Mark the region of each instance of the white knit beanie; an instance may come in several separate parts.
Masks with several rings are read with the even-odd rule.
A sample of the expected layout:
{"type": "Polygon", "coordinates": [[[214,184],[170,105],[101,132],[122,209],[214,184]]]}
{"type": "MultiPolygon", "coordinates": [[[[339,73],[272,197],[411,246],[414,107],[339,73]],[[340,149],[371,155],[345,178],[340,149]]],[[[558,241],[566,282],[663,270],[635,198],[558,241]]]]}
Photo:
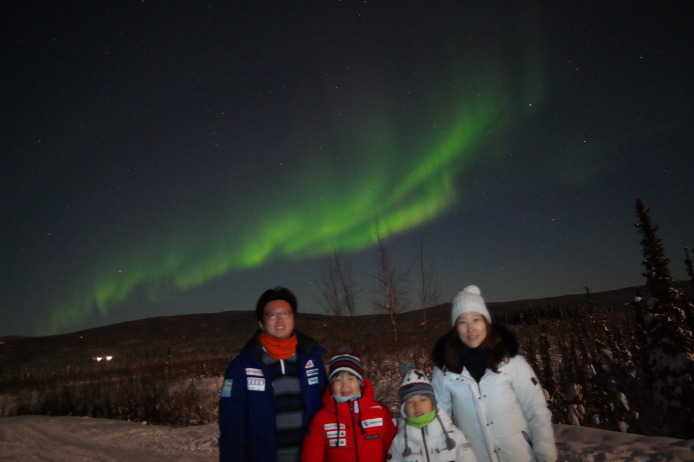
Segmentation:
{"type": "Polygon", "coordinates": [[[454,327],[457,319],[461,314],[474,312],[482,314],[486,318],[489,323],[491,323],[491,317],[483,299],[479,288],[474,285],[469,285],[455,296],[452,302],[451,321],[454,327]]]}

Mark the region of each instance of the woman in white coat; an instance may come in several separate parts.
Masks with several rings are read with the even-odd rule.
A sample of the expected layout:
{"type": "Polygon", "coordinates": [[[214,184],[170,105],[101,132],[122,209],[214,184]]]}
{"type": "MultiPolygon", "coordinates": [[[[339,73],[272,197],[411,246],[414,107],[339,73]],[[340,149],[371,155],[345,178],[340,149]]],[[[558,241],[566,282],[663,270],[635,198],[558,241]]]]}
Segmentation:
{"type": "Polygon", "coordinates": [[[531,367],[522,356],[517,355],[518,349],[516,340],[512,333],[500,326],[491,324],[491,317],[477,286],[468,286],[453,299],[451,312],[452,329],[437,342],[432,354],[434,365],[432,383],[438,403],[453,419],[457,427],[461,429],[468,439],[479,462],[539,461],[544,462],[555,462],[557,457],[551,418],[543,391],[531,367]]]}

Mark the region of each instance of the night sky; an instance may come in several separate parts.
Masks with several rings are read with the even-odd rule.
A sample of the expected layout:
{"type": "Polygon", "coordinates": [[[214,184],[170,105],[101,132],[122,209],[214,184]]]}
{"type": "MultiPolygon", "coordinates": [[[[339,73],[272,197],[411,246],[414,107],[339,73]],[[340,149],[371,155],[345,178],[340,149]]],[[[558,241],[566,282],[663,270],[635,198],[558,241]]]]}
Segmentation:
{"type": "MultiPolygon", "coordinates": [[[[676,278],[686,279],[683,247],[694,247],[694,182],[691,17],[679,2],[634,2],[426,1],[105,1],[83,0],[33,6],[24,1],[3,5],[0,17],[2,94],[0,136],[2,151],[0,335],[48,335],[154,316],[252,309],[264,289],[282,284],[296,292],[302,312],[320,312],[317,287],[328,256],[335,250],[356,273],[363,313],[372,310],[377,230],[384,235],[395,266],[410,267],[420,246],[436,270],[441,303],[449,300],[467,284],[479,284],[487,301],[504,301],[616,289],[642,284],[641,249],[634,208],[637,197],[649,207],[676,278]]],[[[414,308],[417,291],[409,292],[414,308]]]]}

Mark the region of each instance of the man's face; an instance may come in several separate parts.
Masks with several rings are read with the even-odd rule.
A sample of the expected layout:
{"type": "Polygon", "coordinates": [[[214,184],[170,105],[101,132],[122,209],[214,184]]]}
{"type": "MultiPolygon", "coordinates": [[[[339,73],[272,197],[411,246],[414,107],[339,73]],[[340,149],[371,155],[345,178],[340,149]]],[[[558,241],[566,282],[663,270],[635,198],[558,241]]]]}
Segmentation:
{"type": "Polygon", "coordinates": [[[274,300],[267,303],[264,308],[263,320],[259,322],[260,329],[271,336],[279,338],[287,338],[291,337],[294,331],[294,315],[291,306],[287,301],[281,300],[274,300]]]}

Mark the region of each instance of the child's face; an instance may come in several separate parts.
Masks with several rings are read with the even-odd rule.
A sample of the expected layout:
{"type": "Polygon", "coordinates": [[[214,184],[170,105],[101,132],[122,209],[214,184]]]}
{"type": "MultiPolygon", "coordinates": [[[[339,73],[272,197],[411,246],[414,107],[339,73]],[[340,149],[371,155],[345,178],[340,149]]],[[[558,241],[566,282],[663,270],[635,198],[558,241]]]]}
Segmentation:
{"type": "Polygon", "coordinates": [[[331,391],[334,397],[335,396],[347,397],[357,395],[360,391],[360,383],[357,377],[346,371],[341,371],[336,377],[331,386],[331,391]]]}
{"type": "Polygon", "coordinates": [[[404,410],[407,417],[418,417],[433,411],[433,402],[430,398],[425,395],[416,395],[407,399],[404,404],[404,410]]]}

